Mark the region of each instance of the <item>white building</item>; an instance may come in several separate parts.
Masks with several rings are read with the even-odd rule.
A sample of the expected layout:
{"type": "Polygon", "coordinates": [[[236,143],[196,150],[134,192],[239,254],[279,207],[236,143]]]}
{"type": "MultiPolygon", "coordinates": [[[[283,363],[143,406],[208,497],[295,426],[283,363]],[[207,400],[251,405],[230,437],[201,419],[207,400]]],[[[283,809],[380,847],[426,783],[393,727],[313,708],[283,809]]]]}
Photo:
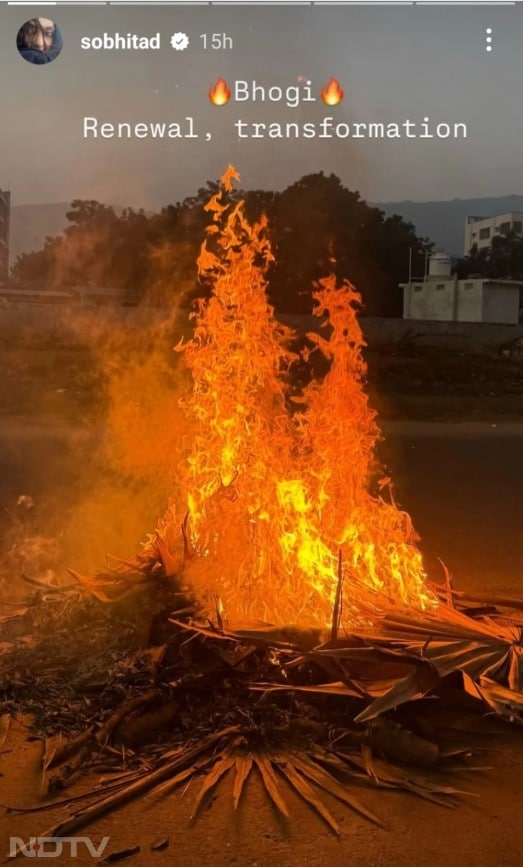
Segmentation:
{"type": "Polygon", "coordinates": [[[489,247],[495,237],[511,231],[520,236],[523,236],[523,212],[510,212],[492,217],[468,216],[465,225],[465,234],[464,252],[467,256],[475,243],[479,250],[489,247]]]}
{"type": "Polygon", "coordinates": [[[400,284],[403,290],[403,319],[496,323],[501,324],[519,324],[520,291],[523,286],[523,281],[518,281],[478,278],[459,280],[451,275],[451,260],[446,254],[437,253],[431,257],[429,264],[429,274],[422,280],[412,280],[408,283],[400,284]]]}

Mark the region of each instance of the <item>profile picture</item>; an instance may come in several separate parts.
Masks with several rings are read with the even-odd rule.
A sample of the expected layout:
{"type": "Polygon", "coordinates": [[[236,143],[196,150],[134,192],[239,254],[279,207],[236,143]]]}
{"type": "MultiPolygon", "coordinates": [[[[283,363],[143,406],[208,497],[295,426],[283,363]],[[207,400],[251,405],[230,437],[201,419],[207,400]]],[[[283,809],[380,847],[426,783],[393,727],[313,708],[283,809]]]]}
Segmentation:
{"type": "Polygon", "coordinates": [[[63,45],[62,37],[58,26],[50,19],[42,17],[28,19],[20,28],[17,35],[17,47],[20,54],[27,62],[34,64],[46,64],[55,60],[61,52],[63,45]]]}

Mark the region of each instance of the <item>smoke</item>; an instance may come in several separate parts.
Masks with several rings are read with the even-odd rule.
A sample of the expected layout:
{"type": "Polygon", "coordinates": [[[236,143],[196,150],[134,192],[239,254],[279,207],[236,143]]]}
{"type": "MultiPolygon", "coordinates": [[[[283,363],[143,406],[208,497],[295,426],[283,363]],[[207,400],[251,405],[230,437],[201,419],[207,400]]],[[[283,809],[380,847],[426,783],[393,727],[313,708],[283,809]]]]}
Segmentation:
{"type": "MultiPolygon", "coordinates": [[[[91,571],[102,566],[106,552],[129,558],[166,507],[167,490],[172,482],[169,471],[186,422],[177,402],[183,388],[183,374],[179,369],[179,356],[172,350],[180,335],[173,321],[126,329],[87,315],[69,316],[69,329],[76,328],[76,340],[60,351],[60,359],[81,354],[88,361],[89,369],[82,363],[80,390],[82,398],[73,398],[75,412],[68,418],[63,417],[67,394],[54,396],[63,399],[59,416],[44,414],[43,404],[48,402],[42,381],[45,371],[37,373],[43,394],[23,424],[3,417],[0,446],[0,461],[4,478],[2,488],[2,547],[10,549],[9,533],[14,520],[16,497],[27,493],[35,498],[34,516],[28,527],[15,527],[18,543],[40,535],[57,538],[62,549],[61,566],[91,571]],[[92,380],[88,392],[83,380],[92,380]]],[[[27,563],[23,571],[31,577],[41,572],[41,562],[27,563]]],[[[44,346],[38,353],[47,356],[51,350],[44,346]]],[[[73,391],[75,385],[70,375],[71,385],[64,392],[73,391]]]]}
{"type": "Polygon", "coordinates": [[[19,360],[16,377],[4,377],[4,411],[0,433],[0,596],[12,600],[25,595],[32,587],[19,579],[22,574],[44,582],[68,582],[67,568],[89,575],[104,569],[107,555],[131,560],[166,508],[173,491],[173,472],[183,459],[192,435],[178,401],[187,388],[183,359],[173,348],[190,332],[187,311],[146,308],[105,308],[69,311],[61,322],[53,320],[55,338],[42,337],[47,325],[40,319],[41,337],[21,333],[2,351],[9,370],[15,357],[19,360]],[[34,499],[29,518],[21,520],[17,500],[22,494],[34,499]]]}
{"type": "Polygon", "coordinates": [[[91,573],[103,567],[106,553],[124,559],[132,558],[164,510],[174,482],[173,469],[182,459],[190,434],[185,416],[178,403],[185,389],[185,375],[178,355],[173,348],[187,328],[184,315],[176,311],[170,314],[135,309],[133,327],[126,323],[110,326],[90,316],[70,317],[70,326],[75,328],[79,339],[89,346],[100,375],[102,394],[98,396],[102,408],[89,454],[84,454],[85,466],[78,484],[78,497],[70,512],[64,540],[64,559],[77,570],[91,573]]]}
{"type": "MultiPolygon", "coordinates": [[[[66,566],[90,573],[103,567],[106,553],[125,559],[132,557],[166,508],[173,484],[172,470],[181,462],[190,434],[185,416],[178,403],[186,385],[183,363],[173,347],[191,332],[187,311],[176,307],[193,289],[199,232],[191,243],[169,238],[152,240],[149,220],[142,214],[127,212],[119,217],[114,209],[93,201],[73,202],[71,225],[62,237],[47,240],[44,249],[19,261],[14,275],[22,284],[54,291],[83,292],[90,287],[114,286],[116,294],[143,298],[140,307],[112,306],[84,307],[88,295],[79,303],[64,307],[49,304],[22,314],[11,339],[12,350],[25,370],[32,352],[46,359],[53,357],[55,369],[35,371],[30,401],[26,401],[32,452],[29,470],[18,479],[24,490],[12,489],[8,506],[25,490],[36,495],[38,524],[25,534],[28,540],[37,534],[57,538],[62,556],[53,558],[53,572],[64,572],[66,566]],[[49,447],[43,448],[41,423],[46,412],[54,412],[57,433],[49,447]],[[63,373],[64,382],[52,383],[63,373]]],[[[35,558],[25,571],[42,574],[42,564],[35,558]]],[[[13,407],[17,389],[12,385],[13,407]]]]}

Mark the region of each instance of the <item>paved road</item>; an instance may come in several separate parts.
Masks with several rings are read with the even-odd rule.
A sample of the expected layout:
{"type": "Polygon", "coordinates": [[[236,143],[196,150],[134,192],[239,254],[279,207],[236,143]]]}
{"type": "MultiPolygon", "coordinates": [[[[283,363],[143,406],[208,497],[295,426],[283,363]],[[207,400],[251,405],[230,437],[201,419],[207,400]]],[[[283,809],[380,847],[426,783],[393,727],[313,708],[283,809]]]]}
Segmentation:
{"type": "MultiPolygon", "coordinates": [[[[440,581],[441,569],[437,561],[438,555],[446,562],[455,578],[456,586],[469,592],[523,593],[523,425],[517,423],[494,426],[486,423],[454,424],[404,422],[387,424],[382,452],[393,479],[398,502],[409,511],[422,538],[421,544],[430,574],[440,581]]],[[[0,511],[10,507],[21,492],[35,495],[49,515],[74,501],[76,482],[96,441],[96,434],[52,426],[30,427],[26,425],[0,422],[0,511]]]]}

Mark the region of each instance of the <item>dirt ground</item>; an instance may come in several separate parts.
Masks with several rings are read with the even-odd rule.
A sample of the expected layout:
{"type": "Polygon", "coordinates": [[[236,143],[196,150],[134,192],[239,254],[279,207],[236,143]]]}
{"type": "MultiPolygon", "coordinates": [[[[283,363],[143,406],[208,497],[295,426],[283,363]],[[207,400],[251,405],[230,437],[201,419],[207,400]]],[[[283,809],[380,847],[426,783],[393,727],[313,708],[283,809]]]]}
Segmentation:
{"type": "Polygon", "coordinates": [[[458,421],[485,420],[516,420],[522,418],[523,404],[520,398],[523,391],[523,359],[509,350],[494,349],[480,353],[466,353],[447,347],[420,346],[406,342],[375,350],[367,349],[365,355],[368,365],[368,390],[381,419],[458,421]]]}
{"type": "MultiPolygon", "coordinates": [[[[231,802],[232,781],[226,779],[196,823],[189,820],[197,791],[194,785],[163,800],[141,799],[84,830],[97,845],[105,836],[111,837],[105,855],[139,844],[142,851],[122,863],[139,866],[183,864],[192,867],[212,865],[219,867],[326,867],[449,867],[521,867],[521,833],[523,745],[521,735],[511,732],[482,740],[495,751],[481,758],[480,763],[494,768],[480,773],[460,775],[458,785],[476,794],[463,796],[463,804],[451,810],[398,793],[365,789],[357,795],[387,823],[387,830],[377,828],[333,800],[325,799],[342,829],[339,839],[292,794],[286,795],[292,821],[284,824],[270,807],[256,777],[248,780],[245,798],[235,814],[231,802]],[[166,835],[170,845],[164,852],[150,852],[151,842],[166,835]]],[[[1,804],[34,805],[39,800],[41,744],[27,741],[17,724],[3,755],[0,800],[1,804]]],[[[0,817],[3,842],[13,834],[27,840],[46,831],[60,815],[59,809],[37,814],[8,814],[0,817]]],[[[83,855],[73,862],[66,857],[54,859],[56,863],[93,864],[91,857],[83,855]]]]}
{"type": "MultiPolygon", "coordinates": [[[[523,419],[523,402],[518,399],[523,391],[523,357],[508,350],[496,349],[475,354],[442,347],[420,346],[403,341],[376,349],[366,348],[365,355],[368,366],[368,392],[382,419],[457,420],[523,419]]],[[[22,347],[18,341],[0,341],[0,415],[23,418],[41,418],[61,419],[78,424],[91,424],[102,417],[107,404],[104,374],[94,352],[82,344],[61,345],[46,338],[34,339],[22,347]]]]}
{"type": "MultiPolygon", "coordinates": [[[[450,867],[521,867],[521,813],[523,809],[523,734],[496,723],[493,734],[486,738],[471,736],[472,743],[494,750],[478,758],[478,764],[492,766],[491,770],[460,776],[457,786],[471,792],[457,809],[445,809],[400,793],[363,790],[359,797],[386,822],[389,830],[378,829],[333,801],[330,806],[343,831],[339,840],[296,798],[289,796],[292,820],[284,826],[268,804],[256,777],[249,781],[246,798],[236,815],[231,808],[231,782],[226,780],[195,824],[189,820],[196,793],[194,785],[184,794],[175,794],[162,801],[141,800],[102,820],[85,831],[97,842],[109,835],[108,853],[139,844],[142,851],[125,862],[140,865],[181,863],[270,867],[274,864],[291,867],[323,865],[369,867],[450,867]],[[148,847],[156,838],[167,835],[171,843],[165,852],[152,853],[148,847]]],[[[437,566],[436,554],[443,557],[454,573],[457,587],[470,592],[520,594],[523,571],[521,532],[523,476],[523,426],[519,424],[477,423],[448,424],[406,422],[386,425],[385,456],[394,475],[399,501],[411,512],[422,536],[422,546],[428,560],[437,566]]],[[[14,723],[1,757],[0,803],[19,806],[37,804],[41,797],[41,742],[28,739],[21,720],[14,723]]],[[[5,850],[10,836],[28,837],[45,832],[62,814],[60,809],[34,814],[0,813],[0,839],[5,850]]],[[[18,436],[18,469],[12,451],[5,451],[6,425],[0,426],[0,473],[6,478],[6,454],[9,466],[18,472],[14,484],[20,485],[26,455],[35,451],[29,430],[25,433],[25,453],[18,436]]],[[[67,462],[63,427],[52,438],[47,430],[48,460],[54,454],[54,478],[65,479],[62,463],[67,462]]],[[[74,861],[83,865],[93,861],[85,854],[74,861]]],[[[43,498],[47,479],[39,478],[43,498]]],[[[56,863],[69,863],[67,856],[56,863]]]]}
{"type": "MultiPolygon", "coordinates": [[[[519,867],[523,863],[521,821],[523,810],[523,734],[495,722],[489,736],[470,735],[471,743],[491,749],[476,764],[492,768],[478,773],[463,773],[454,784],[470,793],[459,807],[449,810],[400,793],[364,789],[358,797],[385,821],[388,830],[377,828],[336,802],[325,800],[343,830],[339,839],[295,797],[288,796],[292,821],[284,824],[272,810],[256,777],[248,781],[246,796],[236,815],[231,808],[231,780],[226,779],[196,822],[189,821],[196,793],[195,784],[162,800],[140,799],[83,831],[98,843],[105,835],[111,838],[105,854],[139,844],[141,851],[124,862],[142,867],[171,864],[247,867],[324,867],[470,867],[519,867]],[[170,845],[164,852],[151,852],[150,843],[167,835],[170,845]]],[[[522,385],[523,365],[507,359],[494,359],[495,372],[471,395],[448,387],[453,375],[442,358],[437,376],[446,371],[441,384],[428,387],[437,365],[432,355],[415,360],[417,385],[412,383],[413,362],[406,357],[396,368],[383,358],[378,404],[397,407],[385,415],[382,455],[394,480],[397,499],[410,513],[418,530],[429,573],[437,578],[440,556],[452,570],[457,588],[476,593],[523,595],[523,547],[521,543],[523,495],[523,405],[515,384],[522,385]],[[424,411],[405,415],[405,403],[414,408],[424,402],[424,411]]],[[[0,433],[0,510],[5,518],[16,496],[28,492],[41,504],[43,522],[75,504],[79,471],[91,452],[98,435],[96,424],[82,415],[83,407],[92,408],[87,392],[64,408],[65,395],[82,371],[63,369],[55,355],[52,363],[37,372],[28,370],[26,383],[16,373],[9,388],[2,377],[0,433]]],[[[33,806],[42,801],[41,742],[30,738],[23,719],[13,721],[0,758],[0,805],[33,806]]],[[[37,813],[0,812],[0,859],[7,855],[11,835],[25,839],[42,834],[64,814],[59,808],[37,813]]],[[[461,363],[462,384],[475,369],[469,356],[461,363]]],[[[89,854],[81,854],[74,862],[84,866],[93,863],[89,854]]],[[[55,863],[73,863],[67,854],[55,863]]],[[[371,373],[372,390],[379,376],[371,373]]]]}

